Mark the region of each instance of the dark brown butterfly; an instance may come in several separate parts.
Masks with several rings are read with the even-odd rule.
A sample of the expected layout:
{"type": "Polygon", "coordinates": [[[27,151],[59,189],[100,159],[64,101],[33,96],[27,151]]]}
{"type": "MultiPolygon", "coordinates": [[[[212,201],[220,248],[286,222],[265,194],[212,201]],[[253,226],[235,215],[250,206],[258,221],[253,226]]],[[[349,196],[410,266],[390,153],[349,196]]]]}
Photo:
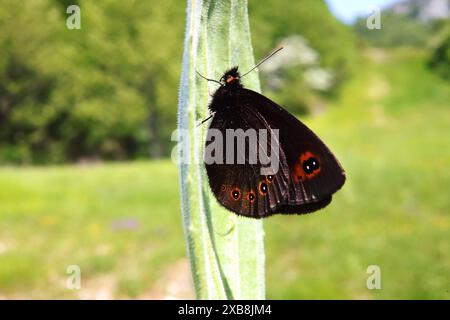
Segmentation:
{"type": "MultiPolygon", "coordinates": [[[[205,150],[211,150],[211,143],[218,142],[210,136],[212,132],[220,132],[225,138],[228,133],[241,129],[245,132],[250,129],[256,131],[256,144],[260,145],[262,140],[261,130],[268,130],[278,129],[278,135],[274,141],[266,139],[268,154],[277,148],[278,170],[272,174],[261,174],[262,163],[250,161],[250,151],[241,154],[244,163],[236,161],[239,154],[236,144],[231,148],[224,143],[223,160],[212,163],[204,161],[206,168],[210,186],[219,203],[236,214],[254,218],[262,218],[275,214],[301,214],[313,212],[327,206],[331,201],[333,194],[342,187],[345,181],[345,172],[335,157],[322,141],[307,127],[291,114],[271,100],[258,93],[243,87],[238,69],[234,67],[226,72],[219,81],[212,80],[221,85],[214,94],[209,108],[212,113],[205,150]],[[229,152],[233,153],[232,162],[226,162],[226,157],[229,152]]],[[[214,149],[213,156],[217,156],[214,149]]]]}

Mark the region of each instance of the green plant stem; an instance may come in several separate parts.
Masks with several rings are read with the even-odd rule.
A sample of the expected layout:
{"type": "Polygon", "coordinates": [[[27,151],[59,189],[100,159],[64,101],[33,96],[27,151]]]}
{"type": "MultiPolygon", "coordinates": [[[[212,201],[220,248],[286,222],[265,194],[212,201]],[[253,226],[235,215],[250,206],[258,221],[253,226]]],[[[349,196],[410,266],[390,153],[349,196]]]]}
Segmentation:
{"type": "MultiPolygon", "coordinates": [[[[180,84],[178,129],[179,159],[189,159],[188,163],[180,162],[180,175],[182,214],[185,237],[197,299],[265,299],[263,230],[262,221],[239,217],[233,213],[226,210],[219,205],[211,192],[203,163],[204,140],[208,124],[197,126],[200,121],[208,116],[209,93],[213,93],[217,88],[217,84],[207,81],[196,75],[196,71],[210,78],[219,79],[226,69],[238,65],[241,71],[249,70],[254,64],[247,9],[247,0],[213,0],[207,1],[189,0],[187,11],[187,25],[185,39],[182,74],[180,84]]],[[[256,71],[245,77],[245,86],[259,92],[259,81],[256,71]]]]}

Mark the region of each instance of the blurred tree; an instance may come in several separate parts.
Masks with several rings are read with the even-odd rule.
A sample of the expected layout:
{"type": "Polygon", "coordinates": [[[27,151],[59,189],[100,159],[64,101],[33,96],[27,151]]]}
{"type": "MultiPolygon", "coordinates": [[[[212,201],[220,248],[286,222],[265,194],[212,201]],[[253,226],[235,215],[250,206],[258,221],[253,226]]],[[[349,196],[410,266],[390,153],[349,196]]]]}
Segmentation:
{"type": "Polygon", "coordinates": [[[0,71],[0,157],[7,160],[21,162],[27,162],[40,157],[45,149],[50,150],[53,146],[53,132],[52,128],[55,124],[56,117],[53,106],[49,104],[54,85],[57,81],[57,76],[46,71],[46,65],[55,58],[52,50],[55,46],[53,31],[58,26],[58,13],[44,0],[36,0],[24,6],[21,2],[13,1],[2,1],[0,7],[0,71]]]}
{"type": "Polygon", "coordinates": [[[39,0],[27,3],[8,0],[0,3],[0,47],[2,51],[0,70],[0,145],[0,158],[7,161],[20,162],[57,162],[88,157],[112,159],[146,156],[158,157],[168,153],[170,133],[175,125],[177,91],[184,23],[172,23],[183,18],[185,7],[176,5],[175,0],[158,3],[139,1],[122,2],[109,0],[100,2],[77,1],[81,8],[82,30],[68,30],[65,26],[67,0],[39,0]]]}
{"type": "MultiPolygon", "coordinates": [[[[350,27],[345,26],[332,15],[324,1],[320,0],[277,1],[263,0],[249,0],[249,9],[253,41],[257,57],[262,57],[288,37],[300,35],[306,40],[307,45],[318,53],[318,62],[317,66],[333,74],[333,82],[328,89],[320,92],[321,95],[332,95],[338,92],[340,86],[353,72],[353,63],[357,57],[356,43],[354,35],[350,27]]],[[[282,87],[272,93],[279,103],[291,111],[297,113],[306,113],[319,93],[311,90],[302,79],[304,70],[298,66],[293,66],[288,70],[284,70],[285,80],[282,87]]],[[[268,89],[268,78],[263,83],[265,89],[268,89]]],[[[286,54],[282,52],[280,56],[286,54]]]]}
{"type": "Polygon", "coordinates": [[[450,81],[450,19],[441,19],[433,22],[432,27],[432,33],[430,41],[430,45],[432,48],[429,60],[428,65],[444,78],[450,81]]]}
{"type": "Polygon", "coordinates": [[[399,14],[389,11],[383,11],[381,20],[382,24],[382,30],[371,30],[366,27],[366,18],[361,18],[356,21],[354,25],[355,32],[372,46],[384,47],[407,46],[422,46],[426,45],[430,34],[430,24],[418,21],[410,15],[399,14]]]}
{"type": "MultiPolygon", "coordinates": [[[[170,136],[176,122],[176,111],[184,29],[185,3],[176,0],[158,1],[126,1],[108,0],[100,1],[36,0],[30,1],[2,0],[0,7],[0,162],[29,163],[53,163],[86,159],[126,159],[150,156],[154,158],[168,155],[171,147],[170,136]],[[66,29],[66,7],[75,3],[81,7],[81,30],[66,29]]],[[[334,76],[330,89],[317,92],[306,84],[302,69],[282,70],[286,84],[275,90],[280,103],[297,112],[306,110],[315,96],[337,91],[338,85],[349,75],[354,54],[354,42],[351,32],[331,15],[323,1],[312,0],[288,1],[250,0],[250,16],[256,53],[260,58],[269,51],[281,40],[292,35],[302,35],[308,45],[318,54],[317,67],[331,72],[334,76]]],[[[311,79],[321,74],[310,73],[311,79]]]]}
{"type": "MultiPolygon", "coordinates": [[[[87,1],[81,2],[83,27],[78,33],[67,29],[65,35],[71,46],[69,59],[75,67],[75,77],[68,79],[70,88],[79,88],[71,91],[69,102],[76,101],[77,107],[72,111],[71,124],[75,129],[68,138],[85,141],[85,150],[81,153],[92,154],[99,152],[101,157],[116,158],[143,156],[149,153],[153,157],[160,157],[168,152],[168,141],[175,124],[177,89],[184,24],[172,23],[172,19],[184,16],[184,7],[176,6],[174,0],[156,4],[142,1],[129,1],[125,3],[111,0],[94,3],[87,1]]],[[[67,92],[59,97],[58,103],[67,103],[67,92]]]]}
{"type": "Polygon", "coordinates": [[[441,76],[450,81],[450,32],[436,48],[433,52],[429,63],[431,67],[437,71],[441,76]]]}

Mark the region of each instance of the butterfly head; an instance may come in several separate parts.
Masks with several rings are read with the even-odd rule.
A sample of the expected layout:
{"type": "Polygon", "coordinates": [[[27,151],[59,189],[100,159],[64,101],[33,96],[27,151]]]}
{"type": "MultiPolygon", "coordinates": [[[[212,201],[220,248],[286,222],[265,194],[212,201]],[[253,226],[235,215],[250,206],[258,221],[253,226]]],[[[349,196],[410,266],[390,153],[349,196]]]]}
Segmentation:
{"type": "Polygon", "coordinates": [[[223,76],[221,77],[220,82],[223,86],[228,87],[241,87],[240,79],[241,77],[238,71],[238,67],[234,67],[229,70],[225,72],[223,76]]]}

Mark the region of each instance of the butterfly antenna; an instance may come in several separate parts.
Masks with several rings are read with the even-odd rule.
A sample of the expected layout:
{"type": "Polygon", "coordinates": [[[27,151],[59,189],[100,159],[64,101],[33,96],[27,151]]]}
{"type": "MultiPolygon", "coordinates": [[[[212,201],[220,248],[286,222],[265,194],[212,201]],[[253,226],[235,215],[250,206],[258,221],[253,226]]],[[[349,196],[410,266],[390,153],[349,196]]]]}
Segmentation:
{"type": "Polygon", "coordinates": [[[198,127],[200,126],[213,117],[215,113],[212,113],[211,115],[199,123],[197,126],[198,127]]]}
{"type": "Polygon", "coordinates": [[[208,81],[214,82],[217,83],[222,86],[223,84],[216,80],[212,79],[210,79],[204,76],[197,71],[196,72],[197,74],[204,79],[208,81]]]}
{"type": "Polygon", "coordinates": [[[283,49],[283,47],[281,46],[264,58],[252,68],[247,72],[243,75],[239,77],[241,78],[245,76],[262,64],[269,59],[274,55],[283,49]]]}

